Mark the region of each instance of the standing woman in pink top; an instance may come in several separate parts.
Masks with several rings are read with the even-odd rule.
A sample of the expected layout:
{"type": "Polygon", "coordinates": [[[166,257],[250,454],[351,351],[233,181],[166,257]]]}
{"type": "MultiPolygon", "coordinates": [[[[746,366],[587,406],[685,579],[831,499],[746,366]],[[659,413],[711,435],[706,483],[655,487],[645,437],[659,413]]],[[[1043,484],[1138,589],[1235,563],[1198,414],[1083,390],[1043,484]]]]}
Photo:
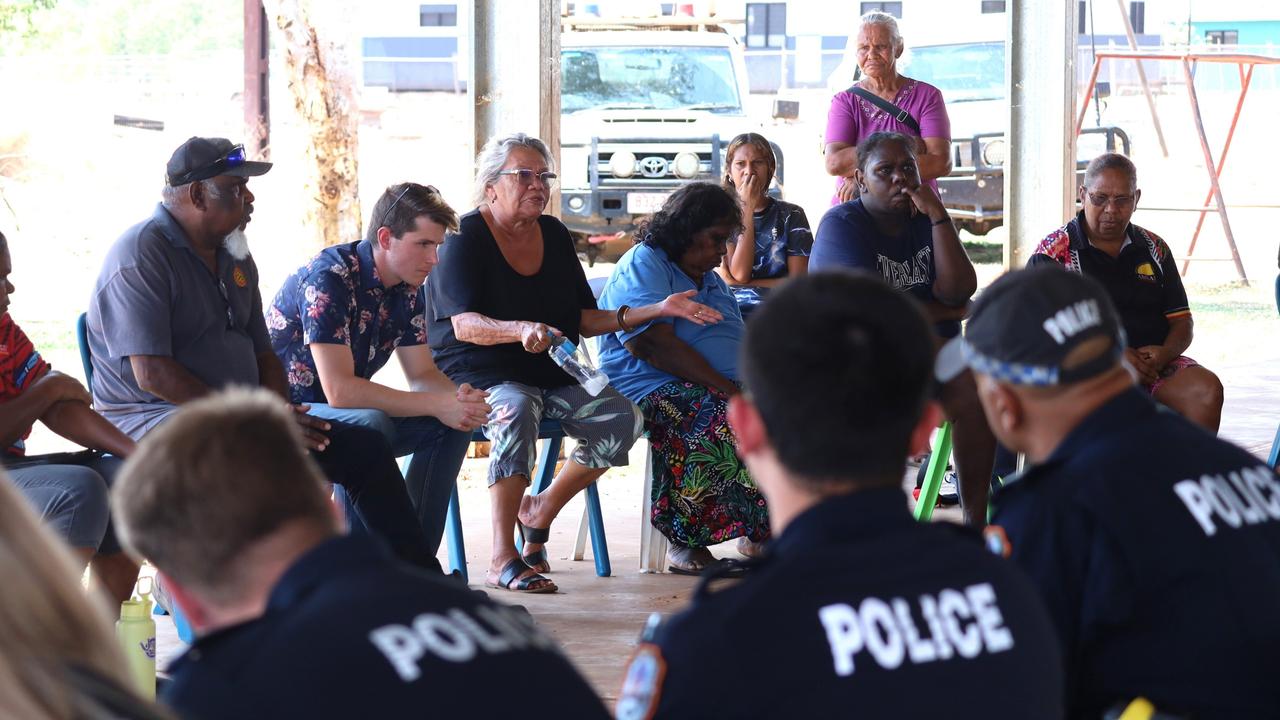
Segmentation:
{"type": "Polygon", "coordinates": [[[862,79],[850,88],[835,95],[829,109],[825,140],[825,162],[828,173],[837,177],[837,191],[832,203],[846,202],[858,196],[852,177],[857,164],[857,145],[874,132],[891,131],[918,138],[915,151],[921,180],[926,182],[937,192],[936,179],[951,173],[950,124],[941,92],[932,85],[903,76],[897,72],[896,64],[905,47],[894,16],[880,11],[863,14],[855,41],[856,62],[862,73],[862,79]]]}

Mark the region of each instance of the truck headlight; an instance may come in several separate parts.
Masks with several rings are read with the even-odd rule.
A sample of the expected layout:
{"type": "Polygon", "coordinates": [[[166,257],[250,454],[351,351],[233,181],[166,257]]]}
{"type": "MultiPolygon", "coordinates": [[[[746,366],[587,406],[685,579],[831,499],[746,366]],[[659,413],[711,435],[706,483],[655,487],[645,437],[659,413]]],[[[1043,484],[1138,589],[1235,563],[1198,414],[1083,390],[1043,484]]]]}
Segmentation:
{"type": "Polygon", "coordinates": [[[619,178],[629,178],[635,173],[636,167],[636,156],[630,151],[622,150],[612,154],[610,161],[610,169],[613,176],[619,178]]]}
{"type": "Polygon", "coordinates": [[[982,145],[981,154],[984,163],[990,166],[1002,166],[1005,161],[1006,157],[1005,141],[1000,139],[994,139],[982,145]]]}
{"type": "Polygon", "coordinates": [[[683,179],[689,179],[697,176],[700,169],[700,160],[696,153],[685,151],[676,155],[673,162],[673,169],[676,176],[683,179]]]}

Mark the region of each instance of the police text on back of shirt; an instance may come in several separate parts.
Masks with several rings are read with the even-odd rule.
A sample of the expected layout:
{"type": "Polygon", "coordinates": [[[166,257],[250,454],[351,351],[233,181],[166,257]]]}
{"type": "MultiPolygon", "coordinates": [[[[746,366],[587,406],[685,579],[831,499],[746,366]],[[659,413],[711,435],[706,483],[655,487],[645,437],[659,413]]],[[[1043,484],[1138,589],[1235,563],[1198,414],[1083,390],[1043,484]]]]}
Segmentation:
{"type": "Polygon", "coordinates": [[[1005,624],[991,583],[979,583],[960,590],[947,588],[937,593],[920,595],[915,606],[905,598],[897,597],[886,600],[873,597],[864,598],[856,607],[843,603],[830,604],[819,609],[818,614],[832,652],[835,673],[841,677],[853,675],[856,669],[854,656],[864,652],[880,667],[887,670],[897,669],[906,661],[917,664],[961,658],[973,658],[984,652],[995,653],[1007,651],[1014,647],[1014,639],[1005,624]]]}

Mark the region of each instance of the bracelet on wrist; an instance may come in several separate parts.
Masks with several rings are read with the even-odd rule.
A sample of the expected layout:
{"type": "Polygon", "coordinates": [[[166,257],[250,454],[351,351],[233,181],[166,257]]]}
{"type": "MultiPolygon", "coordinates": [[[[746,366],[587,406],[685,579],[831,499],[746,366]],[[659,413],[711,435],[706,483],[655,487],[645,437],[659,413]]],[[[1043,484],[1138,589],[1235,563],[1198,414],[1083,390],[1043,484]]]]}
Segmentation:
{"type": "Polygon", "coordinates": [[[952,222],[952,219],[949,215],[944,213],[943,217],[937,220],[931,221],[931,225],[935,227],[943,224],[952,222]]]}
{"type": "Polygon", "coordinates": [[[630,332],[634,329],[626,323],[626,312],[630,309],[629,305],[624,304],[618,308],[616,315],[617,324],[623,332],[630,332]]]}

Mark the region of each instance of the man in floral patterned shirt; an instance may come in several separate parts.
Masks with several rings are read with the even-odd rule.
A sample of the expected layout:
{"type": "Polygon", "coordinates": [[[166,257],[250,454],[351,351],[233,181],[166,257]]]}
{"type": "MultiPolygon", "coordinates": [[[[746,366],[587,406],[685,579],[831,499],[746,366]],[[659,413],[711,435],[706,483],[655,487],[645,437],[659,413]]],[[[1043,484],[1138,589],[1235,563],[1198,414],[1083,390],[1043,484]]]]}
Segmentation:
{"type": "Polygon", "coordinates": [[[432,553],[438,550],[449,498],[471,434],[487,417],[486,393],[466,385],[457,386],[435,367],[427,344],[423,313],[423,283],[438,259],[437,252],[447,232],[457,230],[458,217],[433,187],[407,182],[389,187],[374,206],[365,240],[324,249],[287,279],[265,314],[272,347],[286,369],[292,401],[309,405],[314,415],[379,429],[387,438],[397,456],[413,454],[405,479],[432,553]],[[408,381],[409,390],[400,390],[370,380],[395,353],[408,381]]]}

